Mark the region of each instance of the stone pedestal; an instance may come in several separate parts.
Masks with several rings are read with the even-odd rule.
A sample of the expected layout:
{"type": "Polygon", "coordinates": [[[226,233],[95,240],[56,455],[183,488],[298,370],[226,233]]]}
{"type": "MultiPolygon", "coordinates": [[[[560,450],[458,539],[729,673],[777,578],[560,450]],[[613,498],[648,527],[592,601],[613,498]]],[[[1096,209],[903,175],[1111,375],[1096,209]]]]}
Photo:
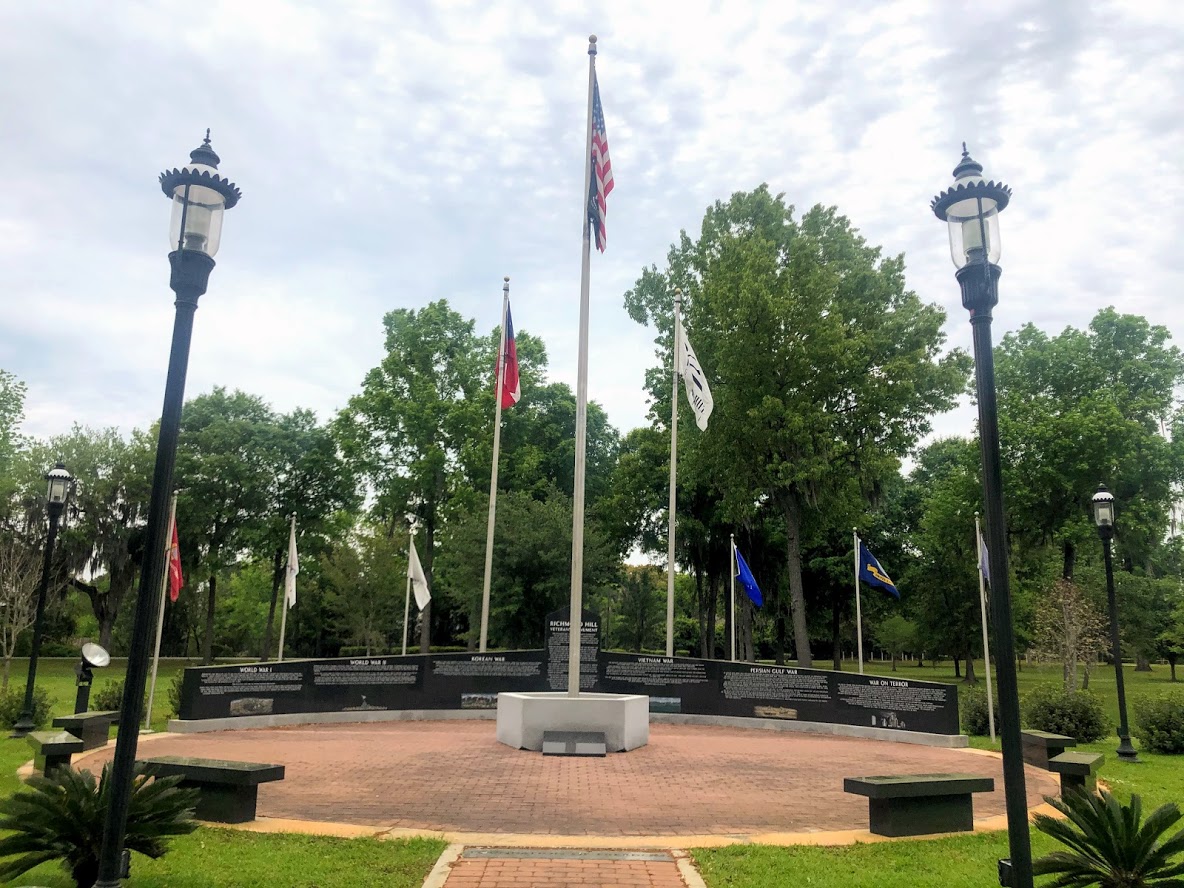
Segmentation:
{"type": "Polygon", "coordinates": [[[583,692],[576,697],[570,697],[564,692],[541,692],[537,693],[499,693],[497,703],[496,739],[500,742],[514,748],[542,751],[544,731],[575,731],[604,733],[607,751],[626,751],[647,745],[649,736],[649,697],[644,695],[625,695],[583,692]]]}

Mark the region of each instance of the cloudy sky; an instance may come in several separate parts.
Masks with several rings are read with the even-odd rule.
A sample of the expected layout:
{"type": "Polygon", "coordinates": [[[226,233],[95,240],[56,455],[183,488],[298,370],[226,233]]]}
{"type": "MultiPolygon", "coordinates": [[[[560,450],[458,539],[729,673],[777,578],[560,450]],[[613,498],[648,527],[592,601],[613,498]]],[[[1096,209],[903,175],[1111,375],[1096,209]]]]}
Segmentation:
{"type": "MultiPolygon", "coordinates": [[[[575,383],[588,33],[599,35],[598,69],[616,183],[608,208],[608,253],[592,256],[591,393],[622,431],[645,422],[644,370],[653,360],[652,333],[628,320],[621,299],[644,265],[661,263],[681,228],[696,232],[708,203],[765,182],[802,210],[818,202],[837,205],[872,242],[906,256],[910,287],[947,309],[949,343],[969,348],[969,324],[960,306],[944,229],[927,208],[931,196],[947,186],[962,143],[1016,194],[1003,217],[1003,272],[996,336],[1030,321],[1049,331],[1082,325],[1107,304],[1166,325],[1184,345],[1184,274],[1177,240],[1184,231],[1184,5],[1175,0],[953,2],[605,0],[596,3],[423,0],[212,0],[199,4],[127,0],[117,5],[77,2],[0,4],[0,147],[6,195],[0,206],[0,365],[28,382],[26,433],[41,436],[66,431],[73,422],[130,429],[158,419],[173,315],[167,265],[169,204],[156,185],[158,171],[184,163],[208,126],[224,172],[243,188],[244,200],[227,214],[218,264],[197,316],[187,394],[223,384],[261,395],[281,411],[306,405],[326,419],[358,389],[364,373],[381,359],[383,312],[444,297],[485,331],[496,326],[503,274],[510,274],[516,324],[546,341],[554,378],[575,383]]],[[[974,414],[966,407],[937,421],[942,432],[970,432],[974,414]]]]}

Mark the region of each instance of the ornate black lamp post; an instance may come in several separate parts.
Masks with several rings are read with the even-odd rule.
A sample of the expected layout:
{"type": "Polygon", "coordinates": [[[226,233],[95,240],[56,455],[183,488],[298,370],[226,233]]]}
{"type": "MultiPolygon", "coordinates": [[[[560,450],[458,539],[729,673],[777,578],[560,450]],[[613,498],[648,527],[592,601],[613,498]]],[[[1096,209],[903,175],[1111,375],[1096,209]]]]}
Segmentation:
{"type": "Polygon", "coordinates": [[[53,553],[60,521],[69,492],[72,478],[60,460],[44,477],[48,483],[47,502],[49,525],[35,614],[34,629],[23,708],[14,726],[13,737],[22,737],[36,729],[33,698],[38,661],[42,638],[45,603],[47,595],[53,553]]]}
{"type": "Polygon", "coordinates": [[[191,152],[189,164],[162,173],[159,178],[164,194],[173,201],[170,242],[171,287],[176,295],[176,313],[158,442],[143,562],[111,777],[112,787],[106,817],[96,888],[118,888],[123,873],[122,848],[130,799],[152,635],[157,621],[158,594],[164,573],[168,510],[194,316],[199,297],[205,293],[220,239],[223,211],[236,205],[241,196],[240,189],[216,170],[220,159],[211,147],[208,129],[203,144],[191,152]]]}
{"type": "Polygon", "coordinates": [[[948,223],[951,252],[965,308],[970,312],[973,336],[989,567],[992,584],[991,604],[996,653],[1006,809],[1011,860],[1000,862],[1000,884],[1026,888],[1033,887],[1033,876],[1024,769],[1005,530],[991,328],[992,309],[998,302],[997,284],[1001,271],[997,264],[1000,254],[999,213],[1008,205],[1012,190],[1001,183],[983,180],[983,166],[970,158],[964,143],[961,161],[954,170],[955,185],[932,200],[931,207],[938,218],[948,223]]]}
{"type": "Polygon", "coordinates": [[[1111,541],[1114,535],[1114,498],[1104,484],[1100,484],[1091,501],[1095,520],[1102,541],[1106,576],[1112,649],[1116,679],[1120,720],[1118,735],[1120,739],[1117,754],[1122,761],[1139,762],[1138,755],[1130,740],[1121,656],[1119,627],[1111,547],[1111,541]]]}

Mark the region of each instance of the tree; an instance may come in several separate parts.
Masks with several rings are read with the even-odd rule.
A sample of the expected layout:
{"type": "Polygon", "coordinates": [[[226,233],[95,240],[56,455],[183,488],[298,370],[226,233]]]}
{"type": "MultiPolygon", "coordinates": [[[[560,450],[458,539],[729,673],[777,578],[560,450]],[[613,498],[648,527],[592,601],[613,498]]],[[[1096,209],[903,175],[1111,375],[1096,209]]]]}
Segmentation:
{"type": "Polygon", "coordinates": [[[183,560],[190,564],[190,577],[204,576],[208,586],[202,649],[203,663],[213,662],[218,578],[236,564],[248,540],[259,534],[268,511],[277,460],[278,422],[270,407],[256,396],[219,387],[187,402],[183,410],[175,480],[178,491],[177,520],[183,560]]]}
{"type": "Polygon", "coordinates": [[[39,588],[42,562],[38,551],[29,541],[10,531],[0,530],[0,654],[3,658],[3,671],[0,680],[0,692],[8,689],[11,662],[19,636],[33,624],[39,588]]]}
{"type": "MultiPolygon", "coordinates": [[[[465,482],[460,456],[467,443],[475,440],[482,425],[478,394],[486,382],[485,373],[495,362],[481,363],[472,324],[453,311],[444,299],[418,310],[396,309],[384,317],[387,352],[381,363],[366,374],[361,393],[353,397],[334,423],[335,435],[348,463],[374,490],[373,515],[392,532],[413,512],[423,531],[423,544],[418,549],[427,581],[432,586],[436,539],[444,521],[444,513],[465,482]]],[[[429,604],[423,614],[419,648],[426,653],[430,649],[433,613],[437,608],[429,604]]]]}
{"type": "Polygon", "coordinates": [[[905,572],[904,581],[911,591],[910,603],[917,615],[922,646],[935,654],[946,653],[966,662],[965,682],[975,683],[974,656],[980,645],[980,608],[977,573],[977,550],[974,533],[974,512],[981,494],[977,473],[977,446],[966,438],[938,439],[921,450],[909,482],[918,492],[920,513],[911,539],[918,555],[905,572]]]}
{"type": "Polygon", "coordinates": [[[324,581],[331,595],[329,604],[342,626],[340,634],[349,638],[353,644],[364,647],[367,656],[386,647],[398,624],[402,623],[402,611],[399,606],[405,593],[404,583],[407,575],[407,535],[403,530],[391,536],[381,527],[363,523],[358,529],[355,538],[334,546],[323,566],[324,581]]]}
{"type": "MultiPolygon", "coordinates": [[[[905,289],[903,257],[884,258],[835,209],[816,206],[795,222],[792,208],[764,186],[709,207],[697,242],[684,233],[668,254],[668,270],[647,269],[625,299],[632,318],[658,324],[663,362],[646,377],[656,401],[669,376],[672,289],[679,285],[684,293],[688,329],[695,331],[695,349],[715,392],[715,410],[702,444],[714,457],[714,472],[726,516],[737,522],[750,517],[766,501],[783,522],[790,610],[798,663],[812,665],[801,556],[824,503],[853,492],[868,501],[928,428],[931,414],[951,407],[966,378],[970,363],[960,351],[942,355],[944,312],[905,289]]],[[[770,610],[783,612],[782,595],[771,596],[770,610]]]]}
{"type": "Polygon", "coordinates": [[[1074,693],[1078,688],[1078,663],[1084,660],[1088,669],[1097,662],[1100,654],[1108,645],[1108,622],[1100,609],[1084,592],[1078,584],[1058,578],[1053,580],[1041,601],[1037,604],[1035,631],[1035,642],[1038,655],[1048,659],[1059,660],[1062,664],[1065,689],[1074,693]]]}
{"type": "Polygon", "coordinates": [[[639,654],[646,647],[657,648],[663,633],[658,631],[664,625],[666,590],[666,576],[664,571],[654,565],[627,565],[621,584],[622,592],[620,606],[621,627],[623,631],[623,643],[639,654]]]}
{"type": "Polygon", "coordinates": [[[10,372],[0,369],[0,503],[8,505],[17,489],[15,467],[16,456],[23,443],[18,430],[22,421],[26,389],[26,385],[10,372]]]}
{"type": "MultiPolygon", "coordinates": [[[[513,491],[499,496],[489,623],[490,646],[514,649],[538,647],[542,643],[546,616],[570,600],[572,500],[554,487],[544,499],[513,491]]],[[[438,582],[433,588],[433,596],[444,596],[455,611],[467,617],[469,643],[474,643],[480,615],[486,531],[487,509],[482,505],[454,518],[443,533],[446,544],[442,545],[438,564],[438,582]]],[[[584,583],[588,602],[604,598],[607,589],[618,584],[619,560],[614,546],[593,522],[585,526],[584,583]]]]}
{"type": "Polygon", "coordinates": [[[296,516],[301,551],[309,554],[327,550],[330,536],[338,529],[333,517],[342,510],[354,510],[358,504],[356,480],[340,456],[328,427],[318,426],[312,411],[299,409],[277,418],[272,447],[274,462],[271,467],[266,514],[252,545],[253,549],[271,562],[271,592],[260,655],[266,660],[272,649],[272,635],[279,590],[284,577],[290,530],[290,516],[296,516]]]}
{"type": "Polygon", "coordinates": [[[1174,393],[1184,381],[1184,354],[1171,345],[1168,329],[1106,307],[1097,313],[1085,332],[1069,327],[1053,338],[1030,324],[1004,337],[995,353],[1002,455],[1008,497],[1009,531],[1035,546],[1055,545],[1061,550],[1061,577],[1072,581],[1077,551],[1083,541],[1097,540],[1088,504],[1099,482],[1105,482],[1115,496],[1123,531],[1116,541],[1120,560],[1143,569],[1165,535],[1174,491],[1184,479],[1184,422],[1174,393]],[[1174,430],[1170,440],[1162,434],[1165,427],[1174,430]]]}
{"type": "Polygon", "coordinates": [[[113,629],[124,602],[133,591],[141,564],[150,489],[154,442],[140,432],[127,439],[115,428],[94,430],[76,425],[69,433],[29,447],[25,485],[25,499],[38,527],[46,523],[43,472],[60,457],[76,479],[59,540],[60,560],[54,574],[87,597],[99,625],[99,644],[111,650],[113,629]]]}
{"type": "Polygon", "coordinates": [[[880,645],[890,652],[892,660],[892,671],[896,671],[896,665],[897,659],[915,648],[917,641],[917,625],[900,614],[893,614],[885,619],[876,629],[875,636],[880,645]]]}

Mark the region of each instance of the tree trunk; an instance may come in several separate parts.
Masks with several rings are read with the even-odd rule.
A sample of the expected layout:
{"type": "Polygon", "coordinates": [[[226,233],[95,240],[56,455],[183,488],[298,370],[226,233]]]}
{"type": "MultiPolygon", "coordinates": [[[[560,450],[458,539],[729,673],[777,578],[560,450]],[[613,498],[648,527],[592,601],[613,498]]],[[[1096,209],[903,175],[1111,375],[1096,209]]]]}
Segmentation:
{"type": "Polygon", "coordinates": [[[1171,679],[1172,683],[1177,681],[1176,673],[1177,656],[1173,654],[1169,654],[1167,658],[1170,667],[1171,679]]]}
{"type": "MultiPolygon", "coordinates": [[[[4,656],[3,663],[2,679],[0,679],[0,692],[7,691],[9,683],[12,654],[9,653],[4,656]]],[[[1173,681],[1174,679],[1174,665],[1173,663],[1173,681]]]]}
{"type": "Polygon", "coordinates": [[[746,594],[738,598],[739,606],[739,626],[738,630],[739,660],[746,662],[755,662],[755,648],[753,638],[752,616],[753,612],[752,605],[746,594]]]}
{"type": "Polygon", "coordinates": [[[273,576],[270,603],[265,629],[260,657],[262,661],[268,660],[270,655],[273,628],[279,590],[283,576],[283,548],[277,547],[274,552],[273,563],[273,576]]]}
{"type": "Polygon", "coordinates": [[[789,578],[790,599],[794,632],[795,654],[798,665],[804,668],[813,667],[802,580],[801,541],[801,507],[796,493],[790,492],[783,497],[787,539],[787,567],[789,578]]]}
{"type": "Polygon", "coordinates": [[[693,567],[695,579],[696,593],[696,606],[697,612],[696,617],[699,629],[699,645],[700,657],[705,659],[709,658],[707,615],[706,598],[704,573],[701,561],[697,560],[693,567]]]}
{"type": "Polygon", "coordinates": [[[1136,663],[1134,672],[1151,672],[1152,668],[1148,658],[1143,652],[1137,652],[1135,657],[1136,663]]]}
{"type": "Polygon", "coordinates": [[[108,651],[112,651],[112,642],[114,618],[114,614],[104,611],[103,619],[100,622],[99,645],[108,651]]]}
{"type": "Polygon", "coordinates": [[[785,665],[786,659],[786,643],[787,639],[785,615],[779,607],[775,612],[774,617],[774,660],[777,665],[785,665]]]}
{"type": "Polygon", "coordinates": [[[975,670],[975,662],[974,657],[968,654],[965,659],[966,663],[966,666],[964,682],[968,684],[977,684],[977,678],[975,670]]]}
{"type": "Polygon", "coordinates": [[[719,595],[719,590],[716,577],[709,575],[708,582],[709,593],[708,616],[708,647],[707,658],[716,659],[716,632],[717,610],[719,595]]]}
{"type": "Polygon", "coordinates": [[[891,655],[891,671],[896,672],[897,670],[897,656],[894,651],[891,655]]]}
{"type": "MultiPolygon", "coordinates": [[[[840,631],[841,615],[841,604],[839,598],[836,594],[832,599],[831,629],[832,633],[832,662],[834,671],[842,671],[842,655],[840,631]]],[[[895,671],[895,661],[892,669],[895,671]]]]}
{"type": "Polygon", "coordinates": [[[1067,581],[1072,581],[1074,572],[1076,551],[1075,544],[1069,541],[1065,541],[1063,545],[1063,563],[1062,578],[1067,581]]]}
{"type": "Polygon", "coordinates": [[[955,678],[961,678],[960,657],[955,655],[953,658],[953,662],[955,674],[955,678]]]}
{"type": "Polygon", "coordinates": [[[207,611],[205,619],[205,635],[203,641],[203,665],[211,665],[213,661],[213,638],[217,580],[216,575],[210,574],[208,582],[208,594],[207,611]]]}

